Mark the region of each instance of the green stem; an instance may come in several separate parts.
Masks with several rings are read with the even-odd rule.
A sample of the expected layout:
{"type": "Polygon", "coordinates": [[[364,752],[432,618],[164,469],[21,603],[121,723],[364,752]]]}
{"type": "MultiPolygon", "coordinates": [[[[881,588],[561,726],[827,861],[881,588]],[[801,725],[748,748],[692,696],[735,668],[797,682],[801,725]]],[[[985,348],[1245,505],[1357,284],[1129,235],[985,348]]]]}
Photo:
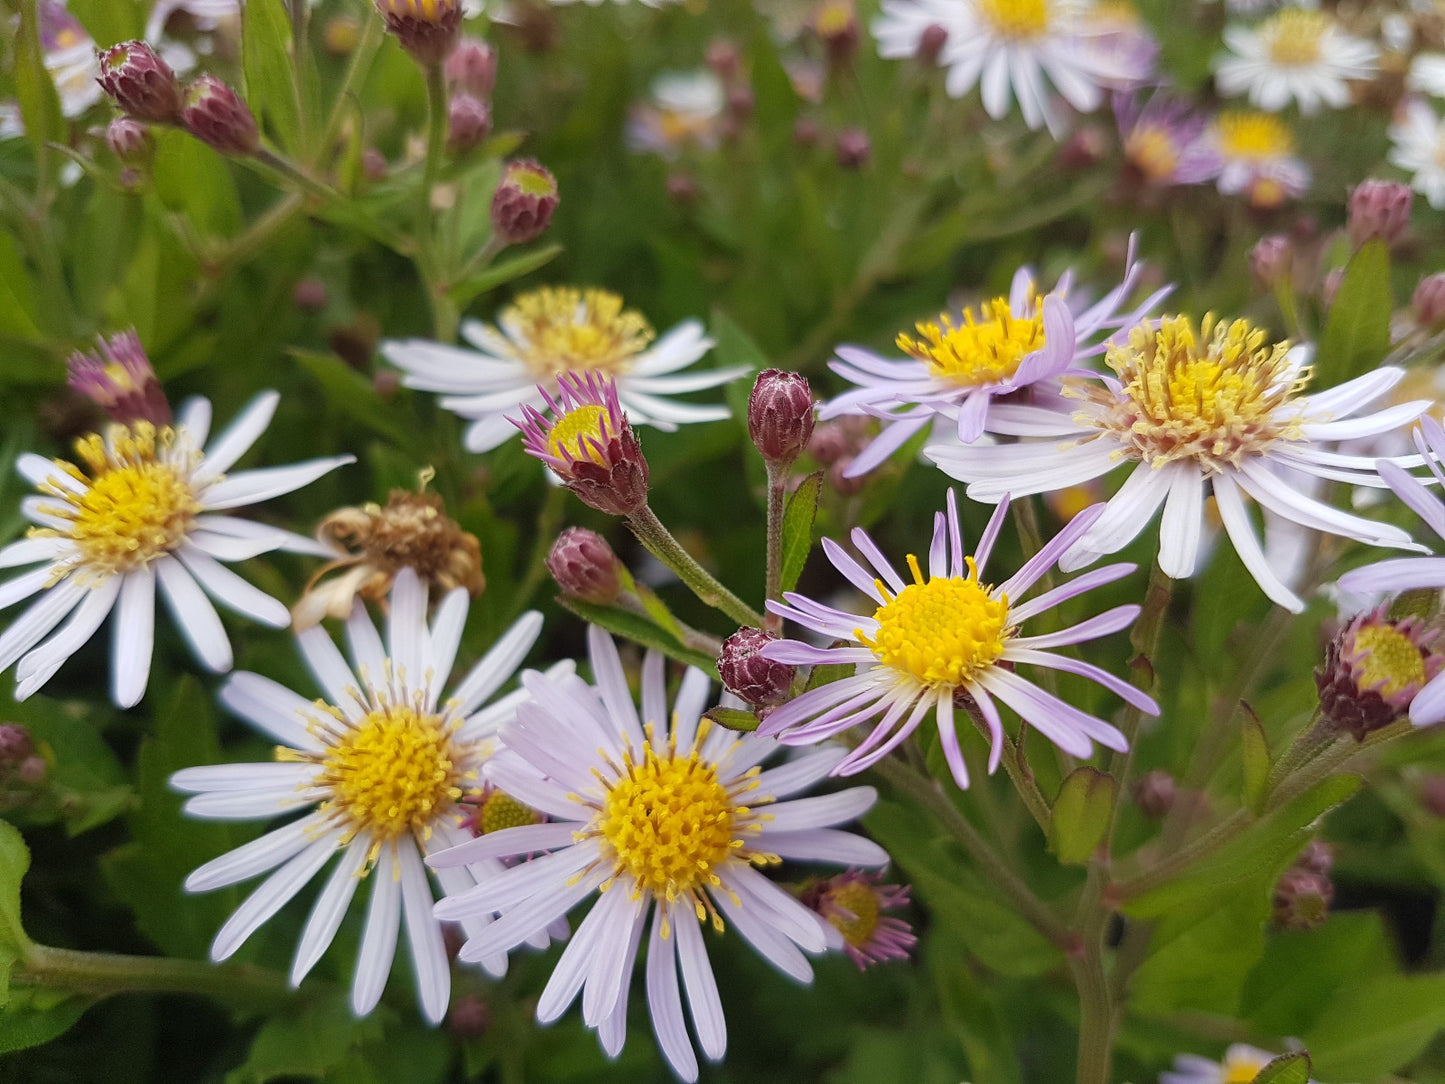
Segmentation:
{"type": "Polygon", "coordinates": [[[356,87],[365,77],[383,40],[384,33],[382,18],[372,13],[364,22],[362,36],[352,55],[350,63],[337,94],[318,146],[318,152],[323,153],[335,143],[339,135],[346,108],[356,87]]]}
{"type": "Polygon", "coordinates": [[[335,203],[344,202],[342,195],[331,187],[317,180],[288,160],[262,147],[256,153],[253,160],[281,176],[295,187],[326,203],[335,203]]]}
{"type": "Polygon", "coordinates": [[[281,974],[251,965],[216,966],[193,960],[78,951],[31,943],[11,974],[11,982],[98,998],[124,993],[183,993],[203,995],[232,1004],[265,1007],[285,1006],[294,1002],[296,995],[281,974]]]}
{"type": "Polygon", "coordinates": [[[443,68],[438,62],[425,67],[427,98],[426,143],[422,180],[418,193],[416,233],[422,254],[428,261],[432,257],[435,234],[433,226],[432,196],[441,162],[448,119],[448,101],[443,68]]]}
{"type": "Polygon", "coordinates": [[[1109,985],[1104,971],[1102,950],[1098,936],[1086,940],[1083,955],[1071,959],[1070,966],[1080,1001],[1080,1022],[1076,1079],[1079,1084],[1110,1084],[1114,1029],[1116,1017],[1109,985]]]}
{"type": "MultiPolygon", "coordinates": [[[[782,560],[782,542],[785,487],[787,472],[785,465],[770,460],[766,462],[767,480],[767,519],[765,600],[776,600],[781,598],[782,560]]],[[[769,612],[765,618],[764,628],[776,634],[781,633],[783,622],[781,616],[769,612]]]]}
{"type": "MultiPolygon", "coordinates": [[[[1158,686],[1158,647],[1172,595],[1174,581],[1163,572],[1156,557],[1153,563],[1143,605],[1131,632],[1130,641],[1134,654],[1131,664],[1131,679],[1136,688],[1152,695],[1158,686]]],[[[1115,751],[1111,754],[1107,770],[1116,779],[1121,792],[1128,787],[1134,758],[1136,739],[1144,711],[1133,705],[1127,705],[1120,728],[1127,741],[1124,752],[1115,751]]],[[[1104,840],[1111,842],[1123,802],[1116,799],[1110,817],[1110,824],[1104,840]]]]}
{"type": "Polygon", "coordinates": [[[662,523],[647,504],[640,509],[628,515],[627,521],[645,547],[678,576],[701,602],[720,611],[741,626],[763,627],[764,618],[749,607],[702,567],[681,545],[662,523]]]}
{"type": "Polygon", "coordinates": [[[1039,828],[1048,836],[1052,818],[1050,806],[1039,787],[1032,770],[1022,752],[1021,746],[1016,741],[1005,739],[1001,760],[1010,779],[1039,828]]]}

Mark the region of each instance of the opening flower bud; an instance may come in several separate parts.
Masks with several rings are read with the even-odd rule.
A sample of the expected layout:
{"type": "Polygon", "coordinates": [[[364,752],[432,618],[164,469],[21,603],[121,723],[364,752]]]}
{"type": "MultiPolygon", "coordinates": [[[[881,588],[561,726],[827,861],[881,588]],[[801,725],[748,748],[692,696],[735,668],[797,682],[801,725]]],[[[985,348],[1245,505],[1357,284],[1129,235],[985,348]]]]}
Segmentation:
{"type": "Polygon", "coordinates": [[[495,236],[509,244],[521,244],[531,241],[546,231],[559,201],[558,190],[554,176],[538,162],[524,159],[508,163],[492,199],[491,218],[495,236]]]}
{"type": "Polygon", "coordinates": [[[427,66],[443,63],[458,43],[463,13],[460,0],[375,0],[376,9],[384,18],[387,30],[418,63],[427,66]]]}
{"type": "Polygon", "coordinates": [[[228,84],[212,75],[201,75],[187,89],[182,117],[183,124],[191,134],[222,154],[237,156],[250,156],[259,149],[260,141],[256,121],[249,108],[228,84]]]}
{"type": "Polygon", "coordinates": [[[1409,225],[1413,194],[1409,186],[1398,182],[1371,178],[1364,181],[1352,191],[1348,204],[1347,233],[1352,243],[1357,247],[1374,238],[1379,238],[1389,245],[1399,240],[1409,225]]]}
{"type": "Polygon", "coordinates": [[[136,332],[132,329],[110,337],[97,339],[97,350],[88,354],[77,351],[67,359],[68,386],[101,407],[114,422],[128,426],[137,421],[146,421],[158,427],[169,425],[172,419],[171,409],[136,332]]]}
{"type": "Polygon", "coordinates": [[[759,373],[749,398],[747,422],[750,439],[766,461],[785,465],[792,462],[807,446],[813,434],[815,422],[815,410],[808,381],[801,374],[775,369],[767,369],[759,373]]]}
{"type": "Polygon", "coordinates": [[[100,73],[97,78],[102,89],[126,113],[139,120],[155,122],[174,122],[179,118],[182,107],[181,88],[174,73],[167,63],[145,42],[132,39],[98,51],[100,73]]]}

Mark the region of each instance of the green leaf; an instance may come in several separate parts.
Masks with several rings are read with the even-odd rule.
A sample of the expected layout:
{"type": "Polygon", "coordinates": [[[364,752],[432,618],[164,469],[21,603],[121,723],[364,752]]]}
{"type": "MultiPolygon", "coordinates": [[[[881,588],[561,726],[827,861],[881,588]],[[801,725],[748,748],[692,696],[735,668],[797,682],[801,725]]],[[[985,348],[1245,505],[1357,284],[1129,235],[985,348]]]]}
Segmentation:
{"type": "Polygon", "coordinates": [[[791,591],[796,586],[812,546],[812,530],[817,511],[824,473],[820,470],[807,477],[789,499],[783,517],[781,551],[781,591],[791,591]]]}
{"type": "Polygon", "coordinates": [[[760,722],[754,712],[743,710],[718,706],[710,709],[704,713],[704,717],[730,730],[741,732],[751,732],[756,730],[760,722]]]}
{"type": "Polygon", "coordinates": [[[1243,796],[1245,806],[1258,816],[1262,812],[1267,793],[1267,782],[1272,764],[1267,739],[1259,719],[1246,704],[1241,729],[1241,752],[1243,760],[1243,796]]]}
{"type": "Polygon", "coordinates": [[[1322,1012],[1326,1011],[1343,990],[1377,975],[1393,972],[1394,952],[1381,915],[1373,910],[1332,913],[1324,926],[1308,931],[1281,930],[1269,936],[1264,954],[1245,985],[1242,1016],[1257,1034],[1300,1035],[1310,1030],[1322,1012]]]}
{"type": "Polygon", "coordinates": [[[7,232],[0,232],[0,335],[37,339],[41,334],[38,325],[35,289],[26,270],[24,261],[13,237],[7,232]]]}
{"type": "Polygon", "coordinates": [[[584,602],[576,598],[559,597],[558,602],[579,617],[608,631],[650,648],[657,649],[678,662],[697,667],[717,680],[716,660],[713,656],[680,643],[676,638],[644,617],[610,607],[584,602]]]}
{"type": "Polygon", "coordinates": [[[1385,975],[1363,982],[1351,982],[1339,989],[1330,1005],[1301,1039],[1310,1051],[1315,1071],[1324,1080],[1377,1080],[1413,1061],[1445,1026],[1445,973],[1426,975],[1385,975]]]}
{"type": "Polygon", "coordinates": [[[94,1002],[89,998],[51,990],[25,989],[15,991],[13,996],[0,1007],[0,1055],[41,1045],[65,1033],[94,1002]]]}
{"type": "Polygon", "coordinates": [[[1271,870],[1244,884],[1233,884],[1228,894],[1217,900],[1196,900],[1171,912],[1153,929],[1147,958],[1130,981],[1129,998],[1132,1009],[1138,1014],[1155,1017],[1186,1010],[1233,1015],[1238,1011],[1245,985],[1265,948],[1264,926],[1270,910],[1269,888],[1275,877],[1271,870]]]}
{"type": "MultiPolygon", "coordinates": [[[[152,175],[155,195],[167,209],[187,215],[196,229],[204,233],[225,236],[238,231],[243,221],[239,198],[231,171],[223,165],[217,152],[182,131],[153,126],[156,143],[156,154],[152,175]]],[[[162,293],[167,307],[175,307],[175,297],[187,295],[194,286],[194,282],[186,281],[187,290],[174,294],[162,293]]],[[[145,236],[152,243],[175,244],[164,236],[152,233],[145,236]]]]}
{"type": "Polygon", "coordinates": [[[494,264],[483,270],[465,277],[452,285],[446,292],[460,310],[482,294],[540,268],[556,257],[562,250],[561,244],[548,244],[494,264]]]}
{"type": "Polygon", "coordinates": [[[255,115],[264,117],[282,149],[293,152],[298,150],[299,124],[296,92],[289,53],[292,37],[290,22],[282,0],[252,0],[242,8],[242,48],[247,102],[255,115]]]}
{"type": "Polygon", "coordinates": [[[770,366],[765,354],[740,326],[720,309],[715,308],[711,315],[711,334],[715,342],[713,351],[718,367],[723,368],[743,366],[753,373],[770,366]]]}
{"type": "Polygon", "coordinates": [[[1052,849],[1061,863],[1069,865],[1085,865],[1102,841],[1107,830],[1117,792],[1117,782],[1111,775],[1089,766],[1077,768],[1065,779],[1053,807],[1050,829],[1052,849]]]}
{"type": "Polygon", "coordinates": [[[1363,245],[1350,260],[1328,313],[1314,365],[1313,383],[1320,388],[1329,388],[1376,368],[1390,349],[1389,322],[1393,306],[1388,250],[1383,240],[1376,238],[1363,245]]]}
{"type": "Polygon", "coordinates": [[[246,1062],[226,1076],[227,1084],[262,1084],[282,1077],[330,1078],[330,1074],[342,1065],[357,1045],[382,1038],[382,1013],[357,1020],[340,999],[327,999],[319,1004],[306,1002],[297,1012],[274,1014],[260,1029],[252,1043],[246,1062]]]}
{"type": "Polygon", "coordinates": [[[1271,1060],[1255,1077],[1252,1084],[1308,1084],[1311,1071],[1311,1061],[1307,1052],[1301,1051],[1282,1055],[1271,1060]]]}
{"type": "Polygon", "coordinates": [[[640,584],[625,570],[624,589],[629,590],[634,594],[649,617],[666,631],[675,639],[681,641],[683,635],[681,625],[660,597],[644,584],[640,584]]]}
{"type": "Polygon", "coordinates": [[[322,388],[328,403],[346,416],[364,425],[403,448],[414,447],[416,435],[396,420],[396,411],[381,398],[371,381],[333,355],[293,349],[291,354],[322,388]]]}
{"type": "Polygon", "coordinates": [[[16,960],[28,950],[30,942],[24,930],[21,917],[20,884],[29,866],[30,858],[29,851],[19,831],[4,820],[0,820],[0,1005],[7,1004],[10,971],[16,960]]]}
{"type": "MultiPolygon", "coordinates": [[[[821,664],[813,666],[804,690],[806,692],[854,675],[856,671],[856,665],[849,663],[841,664],[821,664]]],[[[831,646],[837,646],[847,642],[837,641],[831,646]]]]}

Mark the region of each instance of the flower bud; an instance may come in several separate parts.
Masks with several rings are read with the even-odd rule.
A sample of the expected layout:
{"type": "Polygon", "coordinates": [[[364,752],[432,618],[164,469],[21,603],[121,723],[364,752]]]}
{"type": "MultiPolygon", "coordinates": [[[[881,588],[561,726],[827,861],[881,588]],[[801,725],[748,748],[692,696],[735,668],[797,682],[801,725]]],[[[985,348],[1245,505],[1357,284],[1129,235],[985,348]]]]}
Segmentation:
{"type": "Polygon", "coordinates": [[[497,55],[490,45],[481,39],[468,37],[462,40],[447,59],[445,67],[445,77],[452,87],[484,100],[489,100],[495,85],[497,69],[497,55]]]}
{"type": "Polygon", "coordinates": [[[0,723],[0,765],[18,765],[34,753],[34,746],[30,733],[25,726],[15,723],[0,723]]]}
{"type": "Polygon", "coordinates": [[[491,109],[486,101],[469,93],[461,92],[452,94],[448,104],[448,133],[445,147],[449,154],[459,155],[476,147],[489,135],[492,127],[491,109]]]}
{"type": "Polygon", "coordinates": [[[48,765],[44,758],[38,755],[31,755],[23,760],[19,765],[16,775],[21,782],[30,786],[37,786],[45,781],[48,774],[48,765]]]}
{"type": "Polygon", "coordinates": [[[1288,238],[1279,234],[1271,234],[1263,237],[1255,244],[1250,253],[1250,267],[1255,280],[1263,289],[1274,289],[1277,285],[1288,281],[1292,271],[1293,255],[1293,246],[1288,238]]]}
{"type": "Polygon", "coordinates": [[[360,40],[361,28],[357,19],[349,15],[336,15],[327,20],[323,28],[322,38],[323,46],[328,54],[337,57],[347,57],[354,51],[360,40]]]}
{"type": "Polygon", "coordinates": [[[1333,897],[1333,886],[1329,876],[1297,866],[1287,870],[1276,884],[1273,895],[1273,919],[1276,925],[1284,929],[1305,930],[1316,928],[1324,923],[1333,897]]]}
{"type": "Polygon", "coordinates": [[[187,89],[182,118],[185,127],[193,136],[223,154],[235,156],[250,156],[259,149],[260,141],[256,121],[249,108],[229,85],[213,75],[200,75],[187,89]]]}
{"type": "Polygon", "coordinates": [[[815,410],[808,382],[801,374],[768,368],[759,373],[749,399],[747,421],[750,438],[765,460],[782,465],[790,464],[807,446],[814,432],[815,410]]]}
{"type": "Polygon", "coordinates": [[[443,62],[458,44],[463,13],[460,0],[375,0],[376,9],[384,17],[387,30],[418,63],[427,66],[443,62]]]}
{"type": "Polygon", "coordinates": [[[137,421],[146,421],[156,426],[167,426],[172,420],[171,409],[136,332],[132,329],[108,338],[97,337],[98,350],[89,354],[77,351],[67,359],[68,386],[101,407],[113,421],[128,426],[137,421]]]}
{"type": "Polygon", "coordinates": [[[719,674],[724,687],[752,706],[757,707],[779,703],[788,695],[796,672],[795,666],[765,658],[761,653],[764,646],[777,640],[776,636],[760,628],[742,627],[724,641],[717,660],[719,674]]]}
{"type": "Polygon", "coordinates": [[[1399,240],[1409,224],[1413,195],[1410,187],[1400,182],[1368,178],[1353,190],[1348,203],[1347,234],[1356,248],[1372,238],[1381,238],[1388,246],[1399,240]]]}
{"type": "Polygon", "coordinates": [[[830,60],[836,63],[848,61],[858,49],[860,32],[854,0],[820,0],[809,16],[809,23],[812,30],[823,44],[830,60]]]}
{"type": "Polygon", "coordinates": [[[917,60],[923,65],[933,65],[937,63],[942,50],[948,40],[948,32],[946,28],[939,24],[934,23],[926,26],[920,35],[915,55],[917,60]]]}
{"type": "Polygon", "coordinates": [[[559,200],[556,182],[550,171],[535,161],[524,159],[508,163],[492,200],[491,219],[496,236],[510,245],[530,242],[547,230],[559,200]]]}
{"type": "Polygon", "coordinates": [[[147,125],[128,116],[113,119],[106,130],[106,142],[113,154],[125,165],[138,166],[148,164],[154,153],[154,140],[147,125]]]}
{"type": "Polygon", "coordinates": [[[860,168],[867,163],[871,156],[871,143],[866,133],[861,129],[854,127],[842,129],[835,140],[835,152],[838,163],[842,168],[851,169],[860,168]]]}
{"type": "Polygon", "coordinates": [[[1434,817],[1445,818],[1445,774],[1434,773],[1427,776],[1420,782],[1419,795],[1421,806],[1434,817]]]}
{"type": "Polygon", "coordinates": [[[98,51],[99,71],[98,82],[107,95],[127,114],[139,120],[155,122],[173,122],[179,118],[182,106],[181,89],[172,68],[144,41],[131,40],[98,51]]]}
{"type": "Polygon", "coordinates": [[[605,539],[594,531],[580,527],[569,527],[559,534],[545,562],[547,568],[564,594],[594,604],[606,605],[616,602],[623,592],[623,566],[605,539]]]}
{"type": "Polygon", "coordinates": [[[329,294],[325,281],[315,277],[306,277],[296,282],[292,292],[293,304],[301,313],[313,315],[324,309],[329,299],[329,294]]]}
{"type": "Polygon", "coordinates": [[[1424,327],[1433,328],[1445,325],[1445,272],[1439,272],[1422,278],[1414,291],[1412,298],[1412,308],[1416,321],[1424,327]]]}
{"type": "Polygon", "coordinates": [[[378,148],[370,147],[363,151],[361,162],[362,170],[367,179],[373,182],[378,182],[386,179],[389,174],[389,164],[384,154],[378,148]]]}
{"type": "Polygon", "coordinates": [[[453,1000],[446,1017],[446,1028],[455,1037],[462,1040],[472,1040],[482,1038],[488,1030],[490,1023],[490,1012],[486,1001],[476,994],[461,994],[453,1000]]]}
{"type": "Polygon", "coordinates": [[[665,181],[665,190],[670,201],[679,206],[685,207],[695,203],[701,193],[697,182],[691,174],[681,170],[675,170],[668,174],[665,181]]]}
{"type": "Polygon", "coordinates": [[[1324,718],[1359,740],[1405,716],[1416,693],[1445,666],[1445,659],[1435,650],[1439,632],[1415,616],[1391,620],[1385,606],[1354,617],[1327,646],[1324,665],[1314,672],[1324,718]]]}
{"type": "Polygon", "coordinates": [[[558,395],[539,388],[553,417],[551,421],[530,405],[522,406],[524,421],[512,421],[523,433],[524,449],[552,469],[561,482],[589,506],[609,514],[623,516],[643,510],[648,500],[649,468],[636,437],[619,403],[615,381],[589,371],[563,373],[558,379],[558,395]]]}
{"type": "Polygon", "coordinates": [[[800,895],[800,902],[826,920],[829,948],[843,950],[860,970],[882,962],[907,959],[915,947],[917,940],[908,921],[881,913],[910,904],[908,886],[880,884],[881,874],[849,870],[807,886],[800,895]]]}
{"type": "Polygon", "coordinates": [[[741,58],[737,45],[730,40],[723,38],[716,38],[709,43],[705,52],[705,63],[721,80],[730,81],[738,75],[741,67],[741,58]]]}
{"type": "Polygon", "coordinates": [[[816,146],[821,136],[821,131],[816,119],[806,116],[800,116],[795,122],[793,130],[793,143],[800,148],[810,148],[816,146]]]}
{"type": "Polygon", "coordinates": [[[1132,788],[1132,794],[1136,804],[1144,815],[1152,819],[1159,819],[1166,815],[1173,806],[1177,793],[1176,781],[1167,771],[1156,769],[1148,772],[1135,781],[1132,788]]]}

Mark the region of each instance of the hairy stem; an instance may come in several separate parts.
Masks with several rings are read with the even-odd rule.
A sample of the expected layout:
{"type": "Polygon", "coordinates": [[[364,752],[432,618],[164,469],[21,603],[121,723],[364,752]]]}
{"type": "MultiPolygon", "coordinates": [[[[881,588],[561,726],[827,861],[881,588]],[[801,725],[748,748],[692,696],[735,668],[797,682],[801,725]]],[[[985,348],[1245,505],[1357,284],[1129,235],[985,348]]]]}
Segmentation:
{"type": "Polygon", "coordinates": [[[649,506],[645,506],[627,516],[628,523],[646,548],[676,574],[701,602],[725,614],[740,626],[762,627],[764,619],[703,568],[682,546],[660,521],[649,506]]]}

